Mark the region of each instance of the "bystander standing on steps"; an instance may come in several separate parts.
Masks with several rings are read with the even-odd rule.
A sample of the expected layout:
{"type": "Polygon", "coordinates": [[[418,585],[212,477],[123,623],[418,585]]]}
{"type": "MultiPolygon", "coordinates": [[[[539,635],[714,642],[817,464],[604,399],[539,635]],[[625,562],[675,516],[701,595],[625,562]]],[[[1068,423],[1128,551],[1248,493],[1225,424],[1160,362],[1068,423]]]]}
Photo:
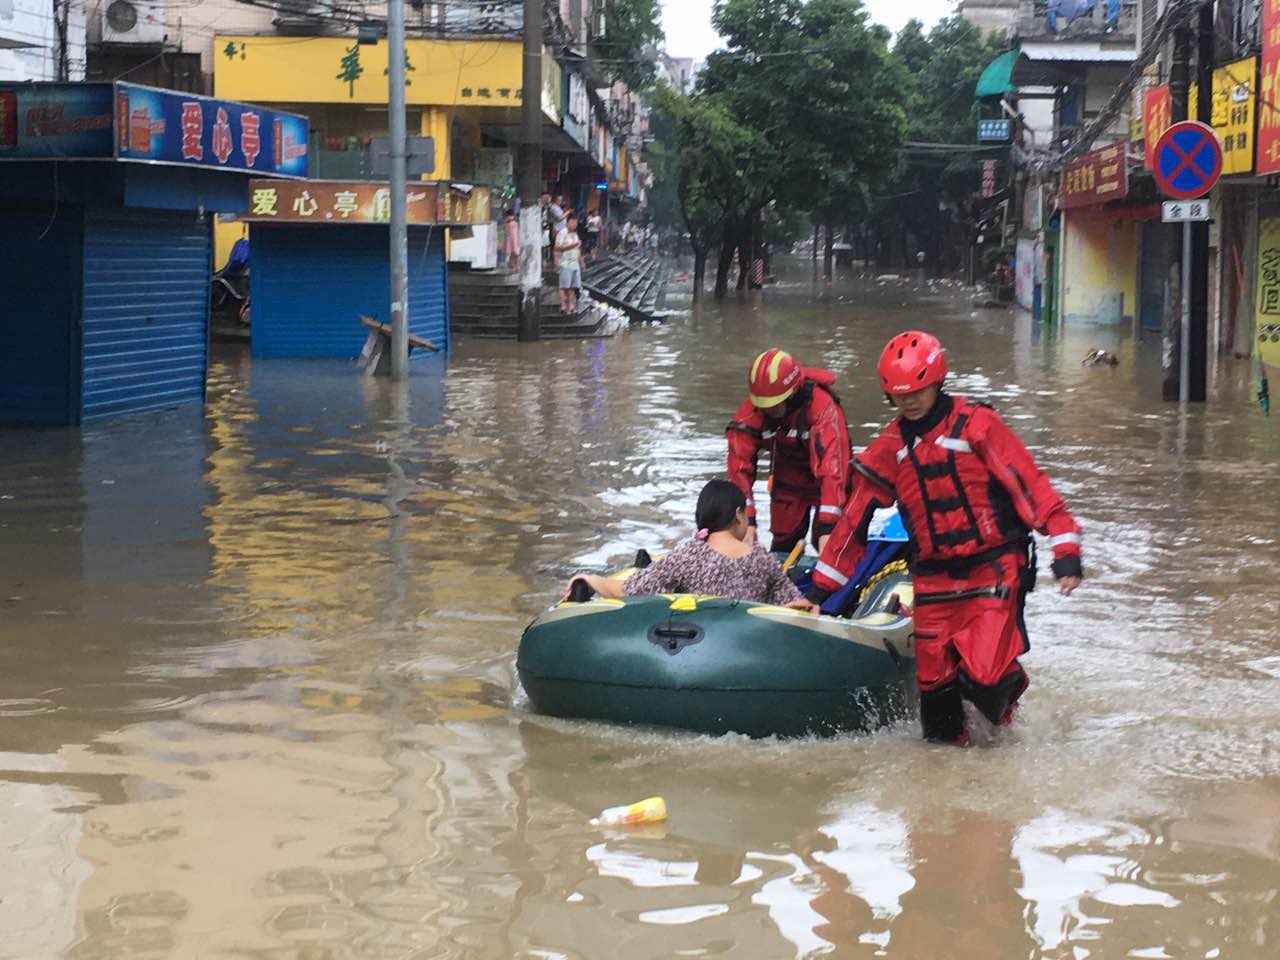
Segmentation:
{"type": "Polygon", "coordinates": [[[577,294],[581,284],[581,243],[577,229],[578,225],[576,214],[570,213],[567,218],[565,229],[556,234],[554,247],[559,276],[559,288],[560,310],[561,314],[573,314],[577,312],[577,294]]]}

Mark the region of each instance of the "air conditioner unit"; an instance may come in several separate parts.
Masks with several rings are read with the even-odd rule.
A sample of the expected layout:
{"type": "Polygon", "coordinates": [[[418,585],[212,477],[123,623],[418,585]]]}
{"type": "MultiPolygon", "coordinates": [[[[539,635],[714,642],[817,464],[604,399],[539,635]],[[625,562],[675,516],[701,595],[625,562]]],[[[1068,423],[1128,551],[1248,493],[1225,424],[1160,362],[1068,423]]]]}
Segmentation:
{"type": "Polygon", "coordinates": [[[592,19],[592,25],[593,37],[598,39],[606,37],[607,27],[607,14],[605,6],[602,4],[596,10],[592,19]]]}
{"type": "Polygon", "coordinates": [[[162,0],[107,0],[103,7],[101,33],[103,43],[162,44],[166,38],[165,4],[162,0]]]}

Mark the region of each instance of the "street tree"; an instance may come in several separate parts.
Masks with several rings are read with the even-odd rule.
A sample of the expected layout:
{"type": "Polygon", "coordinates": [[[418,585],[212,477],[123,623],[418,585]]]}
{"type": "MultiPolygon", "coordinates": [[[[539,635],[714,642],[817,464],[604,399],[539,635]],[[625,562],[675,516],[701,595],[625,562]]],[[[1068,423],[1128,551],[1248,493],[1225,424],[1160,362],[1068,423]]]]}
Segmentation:
{"type": "Polygon", "coordinates": [[[773,152],[765,137],[736,121],[721,97],[703,94],[690,98],[662,85],[654,96],[658,112],[670,118],[674,126],[674,144],[668,156],[677,182],[676,199],[694,254],[694,300],[702,299],[708,254],[718,245],[724,250],[725,229],[740,222],[751,204],[756,202],[758,184],[769,181],[773,167],[773,152]]]}
{"type": "MultiPolygon", "coordinates": [[[[724,244],[739,251],[743,263],[760,254],[763,210],[768,204],[803,210],[830,226],[865,193],[865,184],[888,175],[895,165],[907,122],[906,105],[910,82],[902,63],[890,52],[891,33],[870,21],[861,0],[718,0],[712,20],[728,48],[711,55],[699,82],[699,93],[721,97],[736,122],[765,138],[776,158],[769,182],[752,186],[752,196],[742,200],[743,216],[726,225],[724,244]]],[[[732,255],[722,255],[717,274],[716,295],[723,295],[732,255]]]]}
{"type": "Polygon", "coordinates": [[[631,91],[641,91],[653,86],[656,70],[652,54],[665,39],[661,24],[661,0],[605,0],[605,30],[603,36],[593,41],[598,53],[600,63],[611,80],[624,82],[631,91]]]}
{"type": "Polygon", "coordinates": [[[909,21],[896,38],[893,51],[908,73],[909,120],[906,139],[909,143],[892,173],[873,185],[869,214],[863,222],[864,244],[877,249],[882,262],[914,263],[913,244],[924,252],[929,266],[951,265],[968,223],[970,206],[980,187],[982,153],[973,149],[978,107],[974,97],[975,84],[985,66],[1007,46],[1002,34],[983,35],[980,29],[959,16],[942,20],[928,33],[918,20],[909,21]]]}

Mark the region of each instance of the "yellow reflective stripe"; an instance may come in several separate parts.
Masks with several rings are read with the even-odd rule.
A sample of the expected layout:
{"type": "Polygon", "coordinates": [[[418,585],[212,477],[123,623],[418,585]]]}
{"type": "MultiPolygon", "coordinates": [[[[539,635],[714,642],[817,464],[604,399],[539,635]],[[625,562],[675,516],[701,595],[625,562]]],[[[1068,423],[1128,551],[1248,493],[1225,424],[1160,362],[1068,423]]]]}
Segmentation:
{"type": "Polygon", "coordinates": [[[784,360],[789,359],[789,355],[779,349],[775,355],[770,365],[769,378],[771,383],[777,382],[781,365],[784,360]]]}
{"type": "Polygon", "coordinates": [[[758,355],[753,364],[751,369],[750,378],[753,382],[758,374],[761,363],[763,362],[768,352],[758,355]]]}
{"type": "Polygon", "coordinates": [[[763,409],[774,406],[787,400],[795,391],[793,387],[777,397],[760,397],[753,394],[749,396],[751,401],[755,407],[763,409]]]}

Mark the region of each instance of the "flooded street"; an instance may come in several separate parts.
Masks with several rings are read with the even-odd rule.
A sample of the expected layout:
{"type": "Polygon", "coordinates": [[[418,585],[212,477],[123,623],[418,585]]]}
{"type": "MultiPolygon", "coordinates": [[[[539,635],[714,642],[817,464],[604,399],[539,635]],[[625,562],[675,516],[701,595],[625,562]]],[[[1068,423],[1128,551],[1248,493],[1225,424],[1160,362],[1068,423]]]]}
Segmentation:
{"type": "Polygon", "coordinates": [[[462,341],[449,361],[420,363],[406,391],[327,362],[255,362],[238,350],[215,353],[208,404],[79,429],[0,429],[0,777],[0,958],[627,958],[692,957],[1275,958],[1280,950],[1280,517],[1275,505],[1278,452],[1253,401],[1246,362],[1219,367],[1208,404],[1183,416],[1159,398],[1159,349],[1088,326],[1041,339],[1024,317],[975,309],[960,290],[841,281],[820,301],[806,274],[794,274],[757,307],[733,302],[607,340],[532,344],[462,341]],[[701,481],[724,471],[724,426],[742,397],[749,359],[773,344],[835,371],[856,446],[889,419],[873,373],[884,340],[908,325],[930,328],[948,344],[954,392],[993,402],[1036,454],[1085,528],[1086,585],[1068,600],[1050,590],[1046,556],[1029,608],[1031,686],[1021,722],[993,747],[951,750],[921,744],[915,723],[867,737],[789,743],[630,730],[533,716],[514,678],[521,628],[556,598],[572,571],[607,567],[688,537],[701,481]],[[602,806],[664,795],[670,822],[627,835],[587,825],[602,806]],[[1117,351],[1119,367],[1081,368],[1091,347],[1117,351]]]}

